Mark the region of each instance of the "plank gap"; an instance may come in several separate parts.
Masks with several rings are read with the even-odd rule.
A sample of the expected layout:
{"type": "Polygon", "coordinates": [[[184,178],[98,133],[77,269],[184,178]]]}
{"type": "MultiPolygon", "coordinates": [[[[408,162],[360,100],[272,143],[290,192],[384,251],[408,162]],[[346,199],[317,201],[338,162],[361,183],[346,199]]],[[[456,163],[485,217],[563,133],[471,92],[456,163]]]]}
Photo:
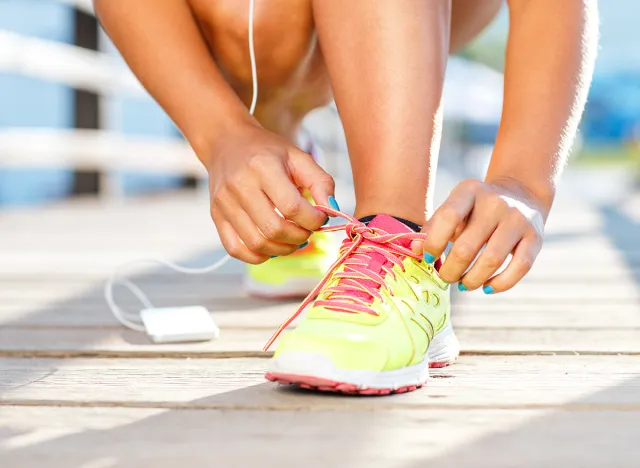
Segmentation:
{"type": "MultiPolygon", "coordinates": [[[[0,400],[0,406],[17,407],[56,407],[79,408],[130,408],[149,409],[194,410],[283,411],[344,412],[345,408],[344,404],[321,403],[317,398],[309,399],[309,404],[302,403],[282,404],[239,404],[217,403],[177,402],[164,402],[89,400],[84,401],[52,400],[0,400]]],[[[481,410],[519,410],[585,412],[613,411],[618,412],[635,412],[640,411],[640,404],[575,403],[547,404],[458,404],[421,404],[385,403],[376,398],[372,398],[377,404],[349,406],[348,411],[367,412],[373,412],[406,409],[417,410],[449,410],[458,411],[481,410]]],[[[329,396],[326,399],[335,398],[342,400],[351,397],[329,396]]],[[[310,396],[318,394],[309,392],[310,396]]]]}
{"type": "MultiPolygon", "coordinates": [[[[123,351],[101,350],[30,350],[0,350],[0,358],[93,358],[97,359],[112,358],[137,359],[217,359],[256,358],[267,359],[273,357],[273,351],[178,351],[123,351]]],[[[477,350],[469,349],[460,351],[460,356],[601,356],[640,356],[640,350],[477,350]]]]}

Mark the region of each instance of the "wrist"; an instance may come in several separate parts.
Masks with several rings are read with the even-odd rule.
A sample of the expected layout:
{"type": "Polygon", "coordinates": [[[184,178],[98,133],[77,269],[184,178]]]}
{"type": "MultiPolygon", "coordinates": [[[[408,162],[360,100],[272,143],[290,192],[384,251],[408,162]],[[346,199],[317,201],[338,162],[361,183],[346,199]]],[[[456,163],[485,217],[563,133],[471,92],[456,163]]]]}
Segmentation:
{"type": "Polygon", "coordinates": [[[214,120],[204,125],[200,124],[185,136],[198,158],[208,170],[215,159],[220,147],[229,135],[241,133],[243,129],[261,127],[254,117],[246,113],[235,116],[231,116],[227,115],[223,120],[214,120]]]}
{"type": "Polygon", "coordinates": [[[548,180],[536,181],[517,176],[502,174],[494,174],[488,173],[485,182],[495,186],[503,188],[518,195],[525,202],[540,212],[546,222],[555,196],[555,185],[552,180],[548,180]]]}

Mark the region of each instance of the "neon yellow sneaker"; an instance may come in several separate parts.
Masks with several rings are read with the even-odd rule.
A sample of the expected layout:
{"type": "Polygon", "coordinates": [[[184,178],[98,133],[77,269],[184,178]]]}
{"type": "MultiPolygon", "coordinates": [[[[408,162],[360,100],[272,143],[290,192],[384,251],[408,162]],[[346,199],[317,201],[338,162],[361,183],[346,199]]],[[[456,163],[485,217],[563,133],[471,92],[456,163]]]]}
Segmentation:
{"type": "Polygon", "coordinates": [[[323,228],[326,232],[345,228],[347,234],[340,251],[340,256],[321,283],[313,290],[290,319],[286,321],[274,335],[265,348],[269,348],[282,331],[317,297],[316,301],[294,330],[283,335],[269,364],[266,378],[271,381],[328,391],[365,394],[383,394],[406,392],[421,387],[428,378],[430,366],[439,367],[452,363],[459,355],[459,346],[450,324],[449,285],[440,279],[434,266],[426,263],[409,249],[412,240],[425,238],[391,216],[378,215],[367,225],[349,216],[325,207],[316,207],[330,214],[346,218],[349,222],[343,226],[323,228]]]}
{"type": "Polygon", "coordinates": [[[244,281],[246,291],[253,296],[273,299],[304,298],[317,286],[326,274],[334,259],[337,248],[328,232],[316,232],[311,237],[307,245],[291,255],[273,258],[260,265],[248,265],[244,281]]]}

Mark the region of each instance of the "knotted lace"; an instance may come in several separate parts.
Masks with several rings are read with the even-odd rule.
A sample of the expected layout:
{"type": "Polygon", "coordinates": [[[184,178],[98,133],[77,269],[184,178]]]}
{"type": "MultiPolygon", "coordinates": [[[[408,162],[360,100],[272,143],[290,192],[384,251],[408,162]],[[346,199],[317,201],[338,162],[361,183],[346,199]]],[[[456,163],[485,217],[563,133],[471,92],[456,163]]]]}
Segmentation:
{"type": "Polygon", "coordinates": [[[407,241],[424,240],[425,234],[415,232],[391,234],[382,229],[368,226],[349,215],[325,206],[317,205],[317,209],[329,215],[346,219],[347,224],[323,227],[318,231],[331,232],[346,230],[347,237],[342,244],[339,257],[332,265],[320,283],[313,289],[296,310],[277,330],[264,347],[266,352],[278,337],[305,309],[320,293],[322,295],[314,304],[329,310],[346,313],[364,313],[378,315],[370,306],[375,299],[382,299],[381,288],[387,288],[392,296],[393,292],[384,281],[384,275],[396,276],[392,269],[396,265],[404,271],[402,260],[406,257],[421,259],[420,255],[416,254],[409,248],[404,247],[399,241],[407,241]],[[380,273],[372,271],[368,267],[375,254],[385,257],[386,262],[381,265],[380,273]],[[331,279],[336,282],[328,287],[324,287],[331,279]],[[336,271],[340,266],[345,267],[340,271],[336,271]]]}

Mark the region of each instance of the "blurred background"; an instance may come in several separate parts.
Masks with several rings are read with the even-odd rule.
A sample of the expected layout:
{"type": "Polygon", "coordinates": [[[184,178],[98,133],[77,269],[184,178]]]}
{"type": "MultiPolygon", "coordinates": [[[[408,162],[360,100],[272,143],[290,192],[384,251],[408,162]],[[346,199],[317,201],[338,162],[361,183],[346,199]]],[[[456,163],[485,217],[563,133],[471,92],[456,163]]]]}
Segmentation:
{"type": "MultiPolygon", "coordinates": [[[[1,0],[0,5],[0,208],[35,206],[79,195],[126,197],[196,186],[203,173],[172,122],[141,88],[97,23],[89,0],[1,0]]],[[[635,21],[640,5],[633,0],[601,1],[601,44],[594,82],[567,178],[592,187],[591,173],[596,172],[603,181],[601,192],[611,197],[620,197],[634,188],[640,151],[640,46],[634,38],[635,21]]],[[[497,129],[502,101],[502,76],[508,21],[506,9],[481,37],[450,62],[445,89],[445,126],[441,162],[459,175],[482,177],[497,129]]],[[[327,108],[310,117],[306,125],[327,152],[329,170],[340,178],[349,179],[348,164],[335,109],[327,108]]]]}

